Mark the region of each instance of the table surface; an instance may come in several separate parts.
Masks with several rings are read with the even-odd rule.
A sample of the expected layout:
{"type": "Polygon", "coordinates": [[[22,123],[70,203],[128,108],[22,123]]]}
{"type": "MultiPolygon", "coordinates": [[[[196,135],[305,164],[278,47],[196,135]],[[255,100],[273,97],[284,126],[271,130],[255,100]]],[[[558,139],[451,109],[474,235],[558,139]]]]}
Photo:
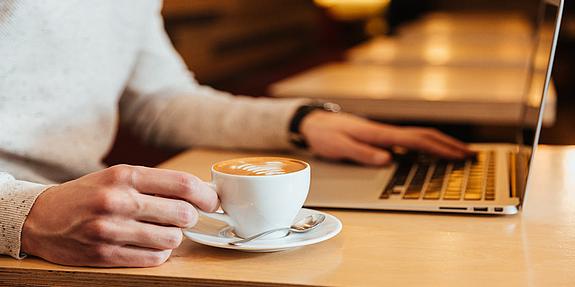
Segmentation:
{"type": "MultiPolygon", "coordinates": [[[[515,67],[500,67],[496,69],[488,69],[480,67],[408,66],[369,65],[349,63],[327,63],[274,83],[270,88],[271,94],[276,97],[311,98],[339,103],[345,111],[369,116],[377,119],[414,121],[506,125],[516,125],[523,120],[523,108],[526,101],[523,93],[528,74],[526,69],[515,67]]],[[[534,87],[529,94],[527,101],[528,118],[536,119],[542,88],[534,87]]],[[[556,94],[552,84],[551,86],[544,115],[544,124],[549,125],[555,121],[556,94]]],[[[544,73],[538,73],[534,77],[545,77],[544,73]]],[[[544,81],[538,78],[537,83],[544,81]]]]}
{"type": "Polygon", "coordinates": [[[523,67],[500,67],[496,69],[488,69],[477,67],[405,66],[363,65],[348,63],[333,62],[317,66],[311,69],[282,80],[272,85],[271,89],[273,96],[322,98],[329,97],[336,99],[343,98],[349,98],[354,100],[369,99],[384,101],[397,100],[430,102],[431,101],[475,103],[489,103],[502,104],[509,103],[518,104],[523,103],[523,91],[526,82],[527,70],[523,67]]]}
{"type": "Polygon", "coordinates": [[[351,62],[359,64],[402,65],[427,65],[450,66],[473,66],[495,68],[503,66],[527,67],[529,63],[532,44],[518,41],[511,41],[503,37],[499,41],[495,40],[487,42],[481,41],[474,42],[470,41],[466,42],[443,35],[434,37],[429,37],[416,41],[405,40],[400,37],[383,36],[374,38],[349,50],[346,54],[346,59],[351,62]]]}
{"type": "Polygon", "coordinates": [[[456,38],[464,42],[480,40],[489,42],[503,37],[515,41],[526,42],[530,42],[533,23],[524,15],[513,13],[499,13],[490,11],[489,13],[456,13],[452,12],[444,13],[429,13],[425,15],[418,20],[407,23],[398,27],[397,34],[404,38],[419,38],[434,37],[440,35],[447,35],[451,37],[456,38]]]}
{"type": "MultiPolygon", "coordinates": [[[[299,286],[516,286],[575,286],[575,211],[575,147],[561,147],[541,146],[537,152],[533,175],[524,211],[512,216],[487,216],[371,211],[323,210],[338,217],[344,226],[341,234],[328,241],[307,247],[275,253],[247,253],[207,247],[185,240],[183,244],[164,265],[153,268],[82,268],[58,266],[33,258],[18,261],[7,257],[0,257],[0,286],[13,286],[18,284],[72,286],[85,285],[87,281],[92,286],[142,286],[158,284],[165,286],[221,285],[234,286],[294,285],[299,286]]],[[[206,160],[206,154],[213,154],[212,159],[229,158],[239,154],[223,151],[200,151],[186,152],[163,164],[159,167],[192,172],[208,180],[210,162],[206,160]]]]}

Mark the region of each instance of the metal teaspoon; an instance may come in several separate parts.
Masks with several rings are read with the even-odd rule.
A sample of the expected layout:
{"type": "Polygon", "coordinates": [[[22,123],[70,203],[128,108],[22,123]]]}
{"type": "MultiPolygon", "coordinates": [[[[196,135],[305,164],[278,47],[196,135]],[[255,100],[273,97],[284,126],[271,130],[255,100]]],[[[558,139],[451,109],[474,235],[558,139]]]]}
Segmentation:
{"type": "Polygon", "coordinates": [[[233,245],[235,246],[243,244],[259,238],[272,233],[282,231],[286,231],[297,233],[304,233],[309,231],[315,228],[322,223],[325,219],[325,215],[321,214],[313,214],[302,219],[298,221],[288,228],[281,228],[269,230],[241,240],[233,241],[228,243],[229,245],[233,245]]]}

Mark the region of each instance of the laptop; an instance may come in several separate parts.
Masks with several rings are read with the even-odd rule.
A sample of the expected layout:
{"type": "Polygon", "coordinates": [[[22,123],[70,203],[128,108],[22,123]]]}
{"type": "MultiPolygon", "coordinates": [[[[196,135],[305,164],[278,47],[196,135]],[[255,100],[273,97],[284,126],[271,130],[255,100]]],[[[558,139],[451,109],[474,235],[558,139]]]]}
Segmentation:
{"type": "Polygon", "coordinates": [[[534,35],[535,46],[531,57],[525,91],[525,107],[533,100],[532,95],[537,94],[538,113],[528,113],[524,107],[522,124],[518,126],[514,141],[509,143],[483,143],[470,145],[478,153],[475,158],[459,161],[450,161],[415,153],[397,154],[394,166],[387,168],[368,168],[340,163],[329,163],[309,158],[312,168],[312,187],[305,205],[311,207],[422,211],[493,214],[515,214],[522,206],[525,196],[531,163],[538,141],[542,123],[542,117],[549,86],[563,8],[563,0],[543,0],[539,13],[538,26],[534,35]]]}

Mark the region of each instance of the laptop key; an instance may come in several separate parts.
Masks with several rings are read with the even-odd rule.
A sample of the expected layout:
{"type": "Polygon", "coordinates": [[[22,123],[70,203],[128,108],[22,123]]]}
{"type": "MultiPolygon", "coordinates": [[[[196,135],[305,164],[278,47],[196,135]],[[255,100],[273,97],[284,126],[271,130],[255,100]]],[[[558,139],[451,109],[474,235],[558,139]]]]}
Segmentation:
{"type": "Polygon", "coordinates": [[[419,199],[429,168],[429,163],[425,162],[426,163],[421,163],[417,166],[417,170],[413,176],[410,182],[408,187],[407,187],[403,197],[405,199],[419,199]]]}
{"type": "Polygon", "coordinates": [[[468,178],[467,186],[465,191],[464,198],[466,200],[479,200],[483,197],[482,196],[484,177],[482,176],[474,176],[468,178]]]}
{"type": "Polygon", "coordinates": [[[496,160],[494,151],[489,153],[489,158],[490,158],[489,162],[487,165],[487,174],[485,192],[485,200],[487,200],[491,201],[495,200],[495,160],[496,160]]]}
{"type": "Polygon", "coordinates": [[[405,182],[406,182],[413,165],[412,163],[405,161],[400,161],[396,170],[390,181],[380,196],[380,199],[385,199],[389,198],[391,194],[400,194],[403,190],[405,186],[405,182]]]}
{"type": "Polygon", "coordinates": [[[447,162],[443,160],[439,160],[436,164],[424,194],[422,199],[427,199],[436,200],[440,198],[443,187],[445,180],[445,174],[447,170],[447,162]]]}
{"type": "Polygon", "coordinates": [[[453,165],[452,171],[448,178],[447,187],[443,196],[443,199],[448,200],[459,200],[461,197],[462,188],[464,176],[465,168],[465,162],[461,161],[457,161],[453,165]]]}
{"type": "Polygon", "coordinates": [[[434,170],[427,187],[424,193],[423,199],[432,200],[438,200],[440,197],[442,189],[444,184],[445,176],[447,168],[447,162],[442,160],[437,162],[434,170]]]}
{"type": "Polygon", "coordinates": [[[440,197],[441,193],[441,189],[435,187],[431,190],[426,191],[423,197],[423,199],[430,200],[438,200],[440,197]]]}
{"type": "Polygon", "coordinates": [[[482,196],[482,194],[480,193],[467,193],[464,195],[464,199],[467,200],[481,200],[482,196]]]}
{"type": "MultiPolygon", "coordinates": [[[[486,200],[494,200],[494,192],[490,192],[494,189],[491,181],[491,186],[489,179],[489,167],[493,165],[493,152],[488,152],[482,151],[477,154],[475,161],[472,161],[465,191],[464,198],[466,200],[481,200],[483,197],[486,200]]],[[[491,176],[492,179],[495,176],[491,176]]]]}

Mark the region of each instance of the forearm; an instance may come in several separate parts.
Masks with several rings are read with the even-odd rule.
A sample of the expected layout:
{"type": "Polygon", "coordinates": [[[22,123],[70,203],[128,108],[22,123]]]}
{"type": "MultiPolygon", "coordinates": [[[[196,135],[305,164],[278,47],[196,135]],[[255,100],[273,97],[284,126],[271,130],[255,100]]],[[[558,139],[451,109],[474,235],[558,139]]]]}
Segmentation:
{"type": "Polygon", "coordinates": [[[0,239],[0,254],[4,254],[9,255],[15,258],[21,259],[22,255],[20,250],[22,227],[36,199],[48,186],[29,182],[16,180],[10,175],[6,173],[0,172],[0,239]]]}
{"type": "Polygon", "coordinates": [[[127,107],[126,122],[141,133],[146,140],[163,145],[179,147],[202,146],[229,148],[270,149],[286,149],[291,147],[289,140],[289,123],[295,110],[308,100],[283,100],[264,98],[255,98],[234,96],[205,87],[197,87],[196,89],[178,93],[175,97],[150,97],[146,103],[132,104],[127,107]]]}
{"type": "Polygon", "coordinates": [[[293,113],[301,103],[306,102],[301,100],[277,100],[236,97],[198,84],[171,44],[164,30],[159,8],[151,21],[132,73],[120,104],[122,120],[148,141],[177,147],[204,146],[232,148],[277,149],[289,148],[289,122],[293,113]]]}

